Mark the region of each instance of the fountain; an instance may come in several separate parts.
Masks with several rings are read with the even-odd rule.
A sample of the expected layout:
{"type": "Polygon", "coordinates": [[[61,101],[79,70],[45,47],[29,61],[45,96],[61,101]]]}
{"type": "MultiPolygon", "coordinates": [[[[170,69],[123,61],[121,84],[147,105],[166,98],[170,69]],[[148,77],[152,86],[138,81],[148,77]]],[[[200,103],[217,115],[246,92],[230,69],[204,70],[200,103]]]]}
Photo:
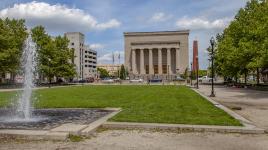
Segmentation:
{"type": "Polygon", "coordinates": [[[31,101],[32,91],[35,86],[34,84],[35,78],[35,72],[37,63],[36,58],[37,55],[36,50],[36,45],[32,40],[31,34],[29,34],[29,35],[25,42],[25,47],[24,47],[22,56],[21,65],[23,72],[24,76],[23,91],[19,98],[18,102],[17,111],[19,115],[20,119],[27,121],[27,120],[31,120],[32,114],[32,110],[31,101]]]}
{"type": "Polygon", "coordinates": [[[34,116],[32,112],[33,112],[32,101],[32,93],[33,89],[35,86],[34,81],[35,83],[35,76],[37,64],[37,58],[36,45],[33,41],[31,35],[31,33],[30,33],[25,41],[21,59],[21,66],[22,74],[24,78],[23,87],[22,91],[19,95],[18,99],[15,103],[14,108],[9,110],[8,114],[7,114],[1,119],[0,117],[0,120],[4,120],[7,122],[29,122],[38,121],[43,118],[40,117],[42,116],[34,116]]]}
{"type": "Polygon", "coordinates": [[[36,72],[37,64],[37,55],[36,44],[32,40],[30,33],[25,42],[25,47],[24,45],[21,61],[21,68],[23,72],[24,79],[23,88],[17,100],[12,108],[0,108],[0,129],[51,129],[65,123],[72,123],[87,124],[92,122],[99,118],[105,116],[113,111],[108,110],[94,109],[34,109],[32,105],[32,93],[35,86],[35,77],[37,76],[36,72]]]}

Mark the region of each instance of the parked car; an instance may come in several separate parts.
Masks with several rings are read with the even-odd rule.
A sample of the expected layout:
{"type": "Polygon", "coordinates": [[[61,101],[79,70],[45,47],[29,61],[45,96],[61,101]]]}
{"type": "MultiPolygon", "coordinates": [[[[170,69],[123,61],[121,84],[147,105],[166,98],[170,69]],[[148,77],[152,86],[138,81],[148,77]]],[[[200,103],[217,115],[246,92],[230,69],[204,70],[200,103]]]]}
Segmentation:
{"type": "Polygon", "coordinates": [[[88,82],[84,79],[82,79],[77,82],[81,83],[85,83],[88,82]]]}
{"type": "Polygon", "coordinates": [[[155,78],[153,79],[148,80],[149,83],[161,83],[162,81],[162,79],[155,78]]]}
{"type": "Polygon", "coordinates": [[[117,79],[113,79],[115,83],[116,82],[120,82],[122,80],[119,78],[115,78],[117,79]]]}
{"type": "Polygon", "coordinates": [[[141,79],[133,79],[128,82],[132,83],[141,83],[145,80],[141,79]]]}
{"type": "MultiPolygon", "coordinates": [[[[212,82],[212,78],[211,78],[207,76],[202,76],[204,77],[198,78],[198,81],[201,83],[208,83],[212,82]]],[[[215,82],[215,77],[214,80],[215,82]]]]}
{"type": "Polygon", "coordinates": [[[177,76],[176,77],[173,81],[185,81],[185,79],[181,78],[183,77],[177,76]]]}
{"type": "Polygon", "coordinates": [[[101,82],[106,83],[114,83],[114,80],[110,78],[105,78],[101,80],[103,81],[101,82]]]}
{"type": "Polygon", "coordinates": [[[94,78],[92,77],[86,79],[87,83],[93,83],[94,82],[94,78]]]}

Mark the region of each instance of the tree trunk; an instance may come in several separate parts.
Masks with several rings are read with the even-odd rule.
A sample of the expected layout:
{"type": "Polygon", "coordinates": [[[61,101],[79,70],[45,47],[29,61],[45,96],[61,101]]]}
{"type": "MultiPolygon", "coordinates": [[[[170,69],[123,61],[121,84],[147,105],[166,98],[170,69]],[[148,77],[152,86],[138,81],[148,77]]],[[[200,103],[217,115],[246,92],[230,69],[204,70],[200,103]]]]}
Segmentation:
{"type": "Polygon", "coordinates": [[[257,85],[259,85],[259,79],[260,77],[259,72],[259,68],[256,69],[257,73],[257,85]]]}
{"type": "Polygon", "coordinates": [[[247,86],[247,71],[245,71],[245,80],[244,78],[245,82],[245,86],[247,86]]]}

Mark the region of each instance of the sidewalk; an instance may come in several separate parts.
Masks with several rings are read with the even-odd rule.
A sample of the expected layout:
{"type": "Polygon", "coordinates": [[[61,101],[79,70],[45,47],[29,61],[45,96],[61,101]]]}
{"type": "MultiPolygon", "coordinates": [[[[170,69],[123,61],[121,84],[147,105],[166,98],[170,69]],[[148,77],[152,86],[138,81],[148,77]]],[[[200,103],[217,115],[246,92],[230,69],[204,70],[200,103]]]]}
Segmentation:
{"type": "MultiPolygon", "coordinates": [[[[216,97],[212,98],[214,100],[232,109],[237,113],[249,120],[251,121],[258,127],[268,130],[268,92],[266,91],[258,91],[249,89],[237,88],[220,86],[216,86],[215,89],[216,97]],[[234,108],[238,109],[241,108],[241,110],[236,110],[232,108],[234,108]]],[[[209,85],[200,85],[198,91],[206,95],[210,95],[211,90],[211,86],[209,85]]]]}

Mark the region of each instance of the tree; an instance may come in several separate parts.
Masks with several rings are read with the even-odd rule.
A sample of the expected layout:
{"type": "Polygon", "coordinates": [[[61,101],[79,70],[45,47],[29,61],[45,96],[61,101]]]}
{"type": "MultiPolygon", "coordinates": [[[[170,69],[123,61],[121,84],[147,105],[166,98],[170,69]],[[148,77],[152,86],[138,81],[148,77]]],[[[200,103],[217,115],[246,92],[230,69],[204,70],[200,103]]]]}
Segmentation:
{"type": "Polygon", "coordinates": [[[24,20],[19,20],[11,19],[5,18],[7,19],[0,19],[0,75],[2,75],[2,76],[6,73],[11,73],[13,78],[14,77],[18,70],[20,66],[20,60],[22,53],[23,45],[25,40],[27,36],[26,28],[24,20]]]}
{"type": "Polygon", "coordinates": [[[76,73],[75,71],[75,67],[73,63],[72,62],[74,56],[73,54],[73,50],[68,48],[68,46],[69,40],[65,37],[57,36],[54,41],[55,45],[56,52],[54,53],[56,54],[55,61],[55,75],[57,78],[62,77],[66,78],[70,78],[74,77],[76,73]]]}
{"type": "Polygon", "coordinates": [[[37,46],[38,60],[38,71],[40,76],[47,77],[50,82],[51,82],[51,79],[56,75],[55,72],[55,68],[54,68],[56,64],[55,57],[56,59],[56,47],[50,36],[46,33],[45,28],[42,26],[36,26],[31,30],[33,39],[37,46]]]}
{"type": "Polygon", "coordinates": [[[241,8],[229,26],[225,29],[223,33],[217,36],[217,44],[216,49],[215,62],[216,72],[226,77],[235,78],[237,79],[240,75],[244,74],[245,82],[247,77],[248,72],[257,72],[258,77],[258,69],[261,68],[268,67],[267,59],[268,51],[267,53],[268,45],[268,39],[267,35],[268,29],[268,16],[267,18],[268,10],[268,1],[264,0],[250,0],[245,7],[246,8],[241,8]]]}
{"type": "Polygon", "coordinates": [[[107,70],[103,68],[97,68],[97,70],[99,73],[100,74],[100,78],[104,78],[109,77],[109,74],[107,70]]]}
{"type": "Polygon", "coordinates": [[[53,39],[46,33],[45,28],[41,26],[36,27],[32,29],[32,34],[33,38],[37,45],[38,54],[38,58],[39,64],[38,62],[39,74],[40,74],[48,78],[50,82],[52,77],[56,77],[57,79],[61,77],[66,78],[70,78],[74,77],[76,73],[75,70],[74,65],[72,62],[74,56],[73,51],[73,50],[68,48],[68,44],[69,42],[67,38],[65,37],[58,36],[54,39],[53,39]]]}
{"type": "Polygon", "coordinates": [[[126,78],[126,71],[124,65],[121,65],[120,70],[120,79],[125,80],[126,78]]]}

